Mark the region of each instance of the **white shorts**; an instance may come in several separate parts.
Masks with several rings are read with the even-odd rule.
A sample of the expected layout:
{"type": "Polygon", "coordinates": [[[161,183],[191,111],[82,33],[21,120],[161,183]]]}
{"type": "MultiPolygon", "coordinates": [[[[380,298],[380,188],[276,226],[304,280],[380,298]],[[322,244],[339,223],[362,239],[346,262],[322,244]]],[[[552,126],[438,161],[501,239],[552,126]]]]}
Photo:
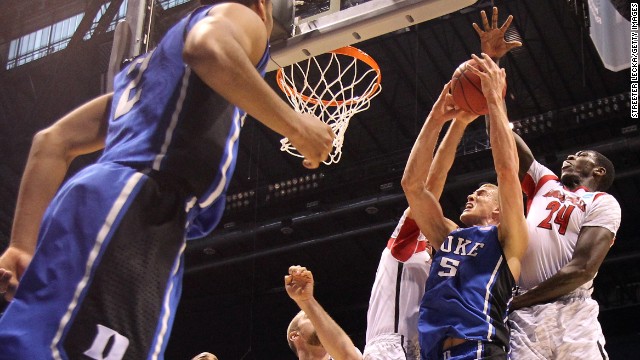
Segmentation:
{"type": "Polygon", "coordinates": [[[366,338],[367,348],[376,339],[384,335],[398,334],[403,337],[405,344],[418,344],[418,319],[420,302],[423,296],[430,266],[430,258],[426,250],[415,253],[405,262],[400,262],[393,257],[389,249],[385,248],[382,253],[374,284],[372,289],[367,316],[367,325],[366,338]]]}
{"type": "Polygon", "coordinates": [[[363,359],[366,360],[420,360],[420,355],[419,346],[417,342],[407,341],[402,335],[396,334],[386,334],[384,335],[380,335],[367,342],[364,352],[363,359]]]}
{"type": "Polygon", "coordinates": [[[517,310],[509,314],[511,358],[515,360],[524,359],[531,360],[540,359],[551,360],[555,359],[562,360],[568,359],[593,360],[609,359],[604,349],[605,339],[600,325],[597,320],[599,309],[597,302],[589,297],[571,294],[552,303],[542,304],[517,310]]]}

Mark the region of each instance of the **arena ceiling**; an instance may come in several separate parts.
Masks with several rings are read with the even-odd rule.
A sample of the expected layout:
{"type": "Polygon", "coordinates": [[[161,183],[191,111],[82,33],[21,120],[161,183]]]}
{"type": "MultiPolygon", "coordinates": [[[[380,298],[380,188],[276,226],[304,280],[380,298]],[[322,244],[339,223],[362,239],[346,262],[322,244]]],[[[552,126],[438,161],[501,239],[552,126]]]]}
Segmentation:
{"type": "MultiPolygon", "coordinates": [[[[229,192],[227,210],[218,229],[209,237],[189,243],[186,253],[186,273],[182,300],[166,359],[185,359],[202,351],[212,351],[222,359],[292,359],[283,334],[296,308],[284,291],[282,281],[289,265],[299,264],[314,270],[317,297],[362,349],[369,293],[381,251],[406,205],[399,183],[410,149],[430,108],[457,65],[479,51],[479,43],[470,23],[479,21],[479,12],[492,2],[480,1],[473,7],[355,45],[376,59],[382,70],[382,91],[367,110],[351,119],[340,163],[309,171],[301,166],[301,160],[280,151],[280,137],[255,121],[247,121],[241,136],[239,161],[229,192]]],[[[601,319],[609,340],[608,350],[624,349],[631,336],[636,342],[640,307],[638,287],[640,283],[639,210],[635,204],[640,197],[640,137],[637,120],[629,118],[629,70],[614,72],[605,69],[591,41],[580,10],[582,2],[555,0],[535,1],[496,1],[502,20],[509,14],[514,16],[512,36],[525,44],[502,60],[508,76],[507,106],[510,118],[519,122],[521,132],[539,161],[557,170],[564,156],[582,149],[595,149],[610,157],[616,166],[617,178],[611,191],[623,208],[622,228],[598,276],[595,295],[602,305],[601,319]]],[[[7,241],[21,172],[33,134],[77,105],[98,94],[109,56],[113,34],[105,33],[50,56],[12,70],[0,70],[0,127],[0,200],[0,243],[7,241]]],[[[444,214],[456,219],[465,197],[481,182],[495,180],[482,120],[473,124],[461,147],[442,199],[444,214]]],[[[38,28],[52,19],[40,12],[66,14],[95,4],[91,1],[12,1],[1,13],[0,50],[5,55],[11,36],[38,28]],[[24,6],[28,3],[40,9],[35,16],[24,6]]],[[[161,34],[184,8],[157,13],[156,32],[161,34]]],[[[95,154],[74,162],[74,171],[97,158],[95,154]]],[[[266,80],[275,88],[275,74],[269,73],[266,80]]]]}

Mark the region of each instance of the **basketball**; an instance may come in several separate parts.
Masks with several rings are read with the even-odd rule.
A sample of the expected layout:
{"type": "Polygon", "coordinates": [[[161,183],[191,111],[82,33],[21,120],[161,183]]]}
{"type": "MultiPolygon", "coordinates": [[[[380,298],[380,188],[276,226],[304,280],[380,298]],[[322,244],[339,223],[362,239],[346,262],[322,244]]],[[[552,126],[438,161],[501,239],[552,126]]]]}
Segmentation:
{"type": "MultiPolygon", "coordinates": [[[[481,80],[478,76],[468,69],[468,65],[476,65],[475,59],[471,59],[461,64],[455,71],[452,78],[451,91],[455,104],[460,108],[468,112],[480,115],[486,115],[488,111],[486,100],[482,91],[481,80]]],[[[503,98],[506,94],[506,85],[503,94],[503,98]]]]}

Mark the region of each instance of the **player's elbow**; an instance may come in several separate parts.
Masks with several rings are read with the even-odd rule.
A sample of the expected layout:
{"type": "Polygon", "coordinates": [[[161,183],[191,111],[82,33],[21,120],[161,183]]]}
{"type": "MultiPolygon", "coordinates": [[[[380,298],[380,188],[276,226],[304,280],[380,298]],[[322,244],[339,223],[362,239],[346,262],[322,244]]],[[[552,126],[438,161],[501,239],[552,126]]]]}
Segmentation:
{"type": "Polygon", "coordinates": [[[30,157],[44,157],[57,156],[62,157],[68,160],[72,160],[72,156],[70,150],[70,145],[65,142],[65,138],[60,133],[55,124],[52,126],[42,130],[34,135],[30,152],[30,157]]]}
{"type": "Polygon", "coordinates": [[[401,186],[406,196],[413,196],[423,191],[424,191],[424,183],[418,179],[406,173],[405,173],[401,180],[401,186]]]}

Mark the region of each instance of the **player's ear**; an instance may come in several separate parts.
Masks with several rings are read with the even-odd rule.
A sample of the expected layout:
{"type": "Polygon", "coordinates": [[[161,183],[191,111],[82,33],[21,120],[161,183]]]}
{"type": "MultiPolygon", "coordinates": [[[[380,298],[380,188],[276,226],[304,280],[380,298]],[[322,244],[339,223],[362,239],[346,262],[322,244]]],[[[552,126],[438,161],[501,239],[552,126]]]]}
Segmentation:
{"type": "Polygon", "coordinates": [[[605,168],[600,166],[596,166],[593,170],[594,177],[595,176],[602,177],[606,175],[606,170],[605,168]]]}
{"type": "Polygon", "coordinates": [[[289,341],[293,341],[299,336],[299,332],[295,330],[294,330],[290,332],[288,336],[289,341]]]}
{"type": "Polygon", "coordinates": [[[498,207],[497,207],[492,211],[491,215],[495,222],[498,223],[499,223],[500,217],[500,212],[498,207]]]}
{"type": "Polygon", "coordinates": [[[256,11],[259,16],[263,21],[263,22],[266,21],[267,17],[267,1],[273,1],[271,0],[255,0],[255,5],[256,11]]]}

